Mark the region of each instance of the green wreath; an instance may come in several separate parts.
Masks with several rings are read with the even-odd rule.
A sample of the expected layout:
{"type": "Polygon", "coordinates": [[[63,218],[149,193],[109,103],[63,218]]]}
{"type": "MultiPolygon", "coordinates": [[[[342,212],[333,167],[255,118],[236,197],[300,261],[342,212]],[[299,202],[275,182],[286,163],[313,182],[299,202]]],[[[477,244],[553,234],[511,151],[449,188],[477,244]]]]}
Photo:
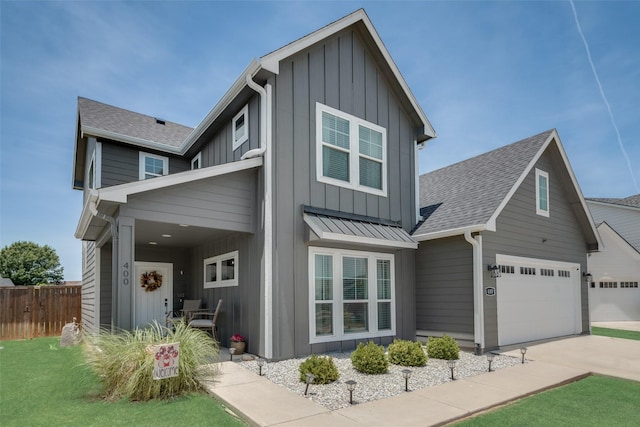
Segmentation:
{"type": "Polygon", "coordinates": [[[140,283],[142,288],[145,288],[145,292],[150,292],[154,291],[162,286],[162,275],[158,274],[155,270],[151,272],[146,272],[141,275],[141,279],[140,283]]]}

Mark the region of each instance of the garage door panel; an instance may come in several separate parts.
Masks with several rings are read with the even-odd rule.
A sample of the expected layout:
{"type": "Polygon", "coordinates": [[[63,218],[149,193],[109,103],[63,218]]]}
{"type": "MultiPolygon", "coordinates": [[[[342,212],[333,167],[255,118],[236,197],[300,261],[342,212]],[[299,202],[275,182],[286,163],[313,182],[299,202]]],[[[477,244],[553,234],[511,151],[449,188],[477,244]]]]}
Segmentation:
{"type": "Polygon", "coordinates": [[[497,262],[502,265],[506,264],[515,266],[514,274],[503,274],[497,281],[498,342],[500,346],[554,337],[575,334],[577,330],[580,303],[579,296],[579,265],[545,260],[510,257],[498,255],[497,262]],[[570,277],[561,277],[556,273],[560,269],[573,271],[570,277]],[[540,274],[541,269],[554,270],[553,276],[540,274]],[[536,274],[521,274],[520,266],[531,272],[533,268],[536,274]]]}

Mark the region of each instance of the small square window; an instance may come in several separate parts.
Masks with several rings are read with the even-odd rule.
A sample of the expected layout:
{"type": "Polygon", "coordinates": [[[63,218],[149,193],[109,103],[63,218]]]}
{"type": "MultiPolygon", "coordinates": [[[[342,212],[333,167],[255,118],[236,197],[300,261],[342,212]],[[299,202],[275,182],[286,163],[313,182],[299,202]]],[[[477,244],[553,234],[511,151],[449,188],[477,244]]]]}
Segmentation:
{"type": "Polygon", "coordinates": [[[244,142],[248,140],[248,125],[249,121],[248,112],[248,105],[245,105],[241,111],[235,116],[232,122],[232,149],[235,150],[241,146],[244,142]]]}
{"type": "Polygon", "coordinates": [[[168,174],[168,165],[169,161],[167,157],[141,152],[139,154],[139,179],[143,180],[162,176],[168,174]]]}
{"type": "Polygon", "coordinates": [[[238,286],[238,251],[234,251],[226,254],[208,258],[204,260],[204,288],[212,288],[223,287],[238,286]]]}

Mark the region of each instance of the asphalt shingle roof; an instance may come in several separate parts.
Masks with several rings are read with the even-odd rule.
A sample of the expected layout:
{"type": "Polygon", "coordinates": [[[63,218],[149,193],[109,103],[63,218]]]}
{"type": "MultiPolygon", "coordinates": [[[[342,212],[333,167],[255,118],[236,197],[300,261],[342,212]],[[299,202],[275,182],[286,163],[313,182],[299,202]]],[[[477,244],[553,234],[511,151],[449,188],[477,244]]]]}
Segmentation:
{"type": "Polygon", "coordinates": [[[625,198],[588,198],[587,200],[593,201],[613,204],[632,207],[640,208],[640,194],[635,195],[625,198]]]}
{"type": "Polygon", "coordinates": [[[167,121],[162,124],[158,123],[156,118],[95,101],[86,98],[78,97],[78,106],[81,125],[148,141],[167,145],[173,147],[179,147],[191,132],[193,128],[167,121]]]}
{"type": "Polygon", "coordinates": [[[419,181],[421,214],[425,220],[416,226],[412,234],[415,236],[476,225],[486,224],[554,130],[550,130],[466,160],[420,176],[419,181]]]}

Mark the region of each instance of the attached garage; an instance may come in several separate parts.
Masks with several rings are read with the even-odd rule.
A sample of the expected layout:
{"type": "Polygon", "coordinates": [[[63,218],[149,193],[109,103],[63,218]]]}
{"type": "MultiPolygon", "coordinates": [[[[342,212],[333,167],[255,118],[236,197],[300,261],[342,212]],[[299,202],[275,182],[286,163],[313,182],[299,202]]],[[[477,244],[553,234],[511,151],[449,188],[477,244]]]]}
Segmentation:
{"type": "Polygon", "coordinates": [[[501,277],[496,279],[498,342],[501,346],[555,337],[577,334],[581,333],[580,265],[548,260],[501,255],[497,255],[496,260],[501,270],[501,277]]]}

